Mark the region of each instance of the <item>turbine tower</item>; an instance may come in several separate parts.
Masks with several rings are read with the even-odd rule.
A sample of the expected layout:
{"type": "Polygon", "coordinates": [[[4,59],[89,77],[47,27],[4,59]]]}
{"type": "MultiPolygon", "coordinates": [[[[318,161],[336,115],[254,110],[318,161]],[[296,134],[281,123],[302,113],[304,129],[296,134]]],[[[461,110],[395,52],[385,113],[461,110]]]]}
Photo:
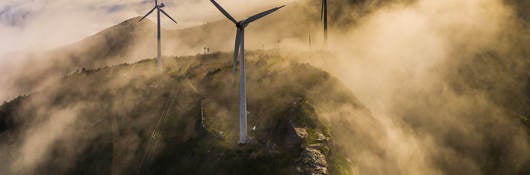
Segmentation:
{"type": "Polygon", "coordinates": [[[323,21],[324,31],[324,39],[327,44],[328,32],[328,21],[327,16],[328,18],[327,7],[327,0],[322,0],[321,15],[321,20],[323,21]]]}
{"type": "Polygon", "coordinates": [[[246,93],[245,65],[244,50],[244,31],[248,24],[265,16],[270,14],[279,9],[285,6],[285,5],[268,10],[257,14],[246,19],[241,21],[237,21],[226,11],[214,0],[210,0],[216,7],[220,12],[224,14],[228,19],[234,23],[237,29],[236,34],[234,53],[233,66],[233,74],[236,70],[237,60],[239,51],[241,55],[240,60],[240,136],[239,143],[244,145],[247,141],[247,116],[246,93]]]}
{"type": "Polygon", "coordinates": [[[148,16],[156,9],[157,11],[157,54],[157,67],[159,71],[162,71],[161,52],[161,41],[160,14],[161,12],[170,19],[174,22],[177,23],[174,19],[165,12],[162,8],[165,7],[164,3],[162,3],[158,4],[158,0],[155,0],[153,9],[150,10],[146,15],[141,18],[138,22],[140,22],[148,16]]]}

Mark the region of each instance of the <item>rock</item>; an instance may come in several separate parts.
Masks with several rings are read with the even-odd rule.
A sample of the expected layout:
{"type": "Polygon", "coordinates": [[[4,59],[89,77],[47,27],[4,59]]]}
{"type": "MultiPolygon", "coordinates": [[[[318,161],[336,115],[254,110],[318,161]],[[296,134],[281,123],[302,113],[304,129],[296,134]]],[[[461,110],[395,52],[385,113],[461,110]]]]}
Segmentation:
{"type": "Polygon", "coordinates": [[[285,145],[290,148],[299,147],[305,138],[307,138],[308,134],[307,130],[304,128],[299,128],[295,126],[290,122],[289,121],[287,136],[286,135],[285,145]]]}
{"type": "Polygon", "coordinates": [[[307,131],[305,128],[294,128],[295,134],[296,134],[298,138],[303,139],[307,137],[308,136],[308,132],[307,131]]]}
{"type": "Polygon", "coordinates": [[[313,143],[315,144],[311,144],[307,146],[309,148],[318,149],[323,147],[326,146],[325,144],[321,143],[313,143]]]}
{"type": "Polygon", "coordinates": [[[306,175],[326,175],[327,173],[327,163],[325,155],[320,152],[319,150],[311,148],[305,148],[301,155],[301,162],[299,162],[299,167],[296,169],[301,170],[301,174],[306,175]]]}
{"type": "Polygon", "coordinates": [[[316,138],[315,142],[316,141],[322,143],[324,143],[328,141],[330,139],[323,134],[319,132],[315,132],[316,138]]]}

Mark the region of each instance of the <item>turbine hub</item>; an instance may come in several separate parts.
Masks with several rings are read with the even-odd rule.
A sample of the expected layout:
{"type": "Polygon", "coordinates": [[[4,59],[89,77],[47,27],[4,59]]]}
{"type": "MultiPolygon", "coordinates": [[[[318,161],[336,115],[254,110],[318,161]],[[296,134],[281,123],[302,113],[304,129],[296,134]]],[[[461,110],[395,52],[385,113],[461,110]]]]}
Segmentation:
{"type": "Polygon", "coordinates": [[[236,27],[242,29],[246,27],[247,25],[248,24],[244,24],[243,21],[240,21],[236,23],[236,27]]]}

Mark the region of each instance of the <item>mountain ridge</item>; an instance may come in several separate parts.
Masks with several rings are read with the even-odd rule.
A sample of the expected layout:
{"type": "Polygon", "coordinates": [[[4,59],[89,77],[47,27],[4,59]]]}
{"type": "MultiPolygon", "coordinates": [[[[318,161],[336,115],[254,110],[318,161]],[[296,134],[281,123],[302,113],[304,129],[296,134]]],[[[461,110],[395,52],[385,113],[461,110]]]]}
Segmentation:
{"type": "MultiPolygon", "coordinates": [[[[57,136],[48,146],[44,146],[49,151],[39,154],[44,156],[43,161],[33,162],[37,172],[44,174],[61,172],[61,174],[96,174],[112,172],[119,174],[199,173],[234,174],[324,174],[330,172],[348,173],[349,169],[340,153],[340,148],[333,145],[333,129],[328,125],[342,117],[324,119],[320,114],[329,110],[325,105],[339,104],[351,106],[360,112],[355,116],[371,118],[367,109],[357,102],[351,100],[354,96],[336,80],[326,73],[308,65],[287,61],[280,56],[261,52],[249,52],[248,57],[248,105],[249,109],[250,145],[237,147],[237,105],[235,84],[231,70],[230,53],[217,53],[188,57],[167,58],[165,74],[157,74],[154,58],[133,64],[126,64],[94,70],[87,69],[66,77],[62,83],[26,97],[22,97],[0,106],[0,127],[9,126],[8,130],[0,128],[1,145],[26,145],[33,137],[23,137],[32,133],[21,129],[46,121],[55,121],[62,115],[73,120],[63,127],[64,132],[52,134],[57,136]],[[132,137],[136,138],[133,144],[125,144],[132,137]],[[64,161],[75,157],[76,161],[68,163],[64,161]],[[214,152],[217,158],[209,158],[214,152]],[[51,115],[41,115],[45,111],[51,115]]],[[[30,174],[33,172],[15,171],[16,174],[30,174]]],[[[4,158],[15,159],[19,156],[12,155],[4,158]]],[[[14,146],[13,154],[20,153],[14,146]]]]}

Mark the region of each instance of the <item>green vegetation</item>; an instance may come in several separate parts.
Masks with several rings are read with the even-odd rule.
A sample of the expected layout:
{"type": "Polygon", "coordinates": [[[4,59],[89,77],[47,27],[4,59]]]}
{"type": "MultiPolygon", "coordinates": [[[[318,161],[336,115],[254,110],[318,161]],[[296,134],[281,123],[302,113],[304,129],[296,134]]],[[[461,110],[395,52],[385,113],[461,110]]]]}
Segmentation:
{"type": "Polygon", "coordinates": [[[62,134],[52,142],[49,152],[37,169],[40,174],[123,174],[299,174],[301,151],[307,147],[315,148],[326,156],[334,155],[327,165],[331,172],[345,173],[348,168],[329,141],[333,137],[327,123],[322,121],[318,115],[316,105],[332,104],[330,102],[361,106],[352,99],[348,102],[343,98],[336,101],[330,99],[345,95],[344,91],[327,89],[338,85],[328,74],[305,64],[289,62],[277,55],[272,55],[261,52],[249,52],[248,56],[248,103],[250,144],[237,146],[238,132],[238,83],[232,74],[230,54],[217,53],[192,57],[165,58],[166,68],[162,74],[156,72],[154,60],[144,60],[134,64],[127,64],[90,70],[84,70],[65,77],[62,82],[30,96],[18,98],[0,107],[0,140],[14,140],[8,144],[17,144],[17,139],[5,139],[7,132],[14,138],[23,138],[23,134],[16,131],[32,127],[41,122],[45,122],[57,115],[58,111],[69,111],[75,122],[64,127],[68,134],[62,134]],[[306,129],[308,136],[300,139],[292,135],[294,127],[306,129]]]}
{"type": "Polygon", "coordinates": [[[351,162],[350,162],[342,155],[338,153],[334,153],[328,156],[330,166],[329,169],[330,169],[329,173],[333,175],[350,175],[352,174],[351,169],[351,162]]]}

